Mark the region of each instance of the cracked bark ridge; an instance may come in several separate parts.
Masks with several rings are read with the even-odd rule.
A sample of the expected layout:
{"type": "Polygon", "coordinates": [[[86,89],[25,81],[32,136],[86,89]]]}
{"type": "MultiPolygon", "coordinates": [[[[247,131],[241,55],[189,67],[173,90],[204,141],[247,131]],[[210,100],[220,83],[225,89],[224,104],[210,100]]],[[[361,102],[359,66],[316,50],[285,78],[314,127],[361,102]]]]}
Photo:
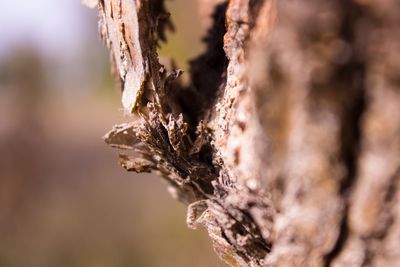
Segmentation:
{"type": "Polygon", "coordinates": [[[400,196],[400,84],[398,76],[400,72],[400,7],[396,0],[378,1],[320,1],[232,0],[224,2],[217,0],[199,0],[199,4],[214,4],[213,24],[205,37],[206,52],[190,62],[191,85],[184,87],[179,83],[180,69],[168,69],[159,63],[156,49],[159,41],[165,39],[165,30],[172,26],[162,0],[103,0],[98,2],[100,14],[100,32],[110,50],[118,78],[122,84],[122,103],[132,122],[116,126],[104,137],[107,143],[121,150],[120,163],[128,171],[144,172],[157,171],[169,183],[171,194],[188,204],[187,224],[190,228],[206,227],[218,255],[232,266],[396,266],[400,264],[400,211],[398,203],[400,196]]]}

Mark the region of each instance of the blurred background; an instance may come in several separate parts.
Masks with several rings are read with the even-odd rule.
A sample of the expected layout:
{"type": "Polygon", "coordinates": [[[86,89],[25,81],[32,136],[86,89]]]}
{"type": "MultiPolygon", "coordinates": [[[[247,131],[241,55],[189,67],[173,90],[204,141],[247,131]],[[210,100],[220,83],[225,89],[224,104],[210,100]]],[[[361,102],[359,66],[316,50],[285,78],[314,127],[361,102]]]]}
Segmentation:
{"type": "MultiPolygon", "coordinates": [[[[185,223],[186,208],[171,198],[161,180],[153,175],[139,175],[125,172],[117,163],[117,151],[105,145],[101,138],[114,124],[126,121],[120,109],[120,93],[115,87],[111,77],[107,51],[97,36],[97,11],[82,6],[78,0],[0,0],[0,267],[90,267],[149,266],[153,267],[206,266],[224,266],[213,253],[211,244],[205,232],[188,230],[185,223]]],[[[199,22],[196,1],[177,0],[168,2],[177,30],[176,34],[170,36],[169,45],[161,47],[161,55],[172,55],[185,70],[187,59],[198,54],[203,49],[199,38],[205,31],[205,26],[199,22]]]]}

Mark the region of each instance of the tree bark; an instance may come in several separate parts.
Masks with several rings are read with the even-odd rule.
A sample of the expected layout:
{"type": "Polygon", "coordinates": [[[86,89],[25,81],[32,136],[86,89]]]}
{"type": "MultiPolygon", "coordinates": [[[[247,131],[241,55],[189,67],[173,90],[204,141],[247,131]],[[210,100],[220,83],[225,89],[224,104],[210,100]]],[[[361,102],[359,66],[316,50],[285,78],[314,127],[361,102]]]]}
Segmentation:
{"type": "Polygon", "coordinates": [[[188,205],[187,224],[191,228],[205,227],[219,256],[232,266],[399,266],[400,261],[400,117],[400,5],[397,0],[374,1],[264,0],[202,1],[201,5],[214,6],[213,23],[206,36],[206,51],[190,63],[191,85],[185,86],[177,79],[183,72],[159,64],[156,47],[159,41],[165,40],[165,30],[172,25],[162,0],[101,0],[98,4],[100,15],[100,32],[110,51],[116,74],[122,86],[122,101],[125,112],[130,115],[130,122],[116,126],[104,137],[107,143],[124,151],[120,156],[120,164],[129,171],[143,172],[156,171],[167,181],[174,196],[188,205]]]}

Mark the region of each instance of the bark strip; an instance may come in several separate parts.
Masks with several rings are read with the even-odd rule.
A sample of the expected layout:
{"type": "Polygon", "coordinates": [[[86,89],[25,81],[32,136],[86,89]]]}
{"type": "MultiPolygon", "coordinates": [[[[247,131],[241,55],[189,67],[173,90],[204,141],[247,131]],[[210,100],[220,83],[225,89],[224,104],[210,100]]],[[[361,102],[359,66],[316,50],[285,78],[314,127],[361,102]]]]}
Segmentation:
{"type": "Polygon", "coordinates": [[[167,181],[174,196],[188,204],[187,224],[190,228],[205,227],[212,241],[217,254],[231,266],[393,266],[400,265],[399,237],[400,233],[399,185],[400,173],[400,53],[400,6],[395,0],[381,1],[291,1],[261,0],[199,1],[200,5],[214,5],[213,22],[205,38],[206,52],[190,62],[191,85],[183,86],[178,79],[182,72],[178,69],[169,69],[159,63],[156,46],[165,38],[165,30],[173,27],[162,0],[103,0],[98,2],[100,17],[100,32],[110,51],[118,79],[122,84],[122,102],[131,122],[116,126],[105,136],[106,143],[121,150],[120,164],[129,171],[143,172],[156,171],[167,181]]]}

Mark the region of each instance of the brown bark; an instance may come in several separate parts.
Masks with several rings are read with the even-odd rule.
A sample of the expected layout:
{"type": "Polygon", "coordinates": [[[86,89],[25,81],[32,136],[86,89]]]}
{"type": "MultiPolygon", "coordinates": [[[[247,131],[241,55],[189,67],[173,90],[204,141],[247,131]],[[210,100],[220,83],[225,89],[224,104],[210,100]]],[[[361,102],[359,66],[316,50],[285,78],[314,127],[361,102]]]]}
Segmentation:
{"type": "Polygon", "coordinates": [[[165,39],[164,30],[171,25],[162,0],[101,0],[99,4],[101,33],[111,52],[117,74],[123,86],[123,105],[132,122],[117,126],[106,136],[106,143],[127,150],[120,157],[121,164],[129,171],[158,171],[169,184],[173,195],[188,205],[188,226],[194,228],[201,226],[206,228],[220,257],[233,266],[400,266],[400,206],[396,205],[400,197],[400,55],[400,5],[396,0],[376,1],[292,1],[258,0],[204,1],[203,5],[215,2],[214,21],[206,37],[207,51],[190,63],[191,84],[185,87],[179,83],[180,70],[168,70],[159,63],[156,49],[157,41],[165,39]]]}

